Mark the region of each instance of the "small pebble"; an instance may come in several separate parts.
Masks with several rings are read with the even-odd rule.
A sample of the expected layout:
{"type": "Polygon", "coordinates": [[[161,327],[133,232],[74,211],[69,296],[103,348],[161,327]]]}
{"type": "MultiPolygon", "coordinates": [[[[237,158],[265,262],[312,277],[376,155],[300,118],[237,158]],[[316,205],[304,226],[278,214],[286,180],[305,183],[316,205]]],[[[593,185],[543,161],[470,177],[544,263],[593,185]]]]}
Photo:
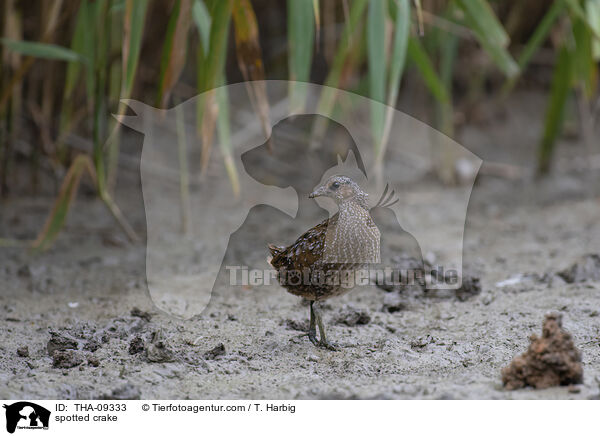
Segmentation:
{"type": "Polygon", "coordinates": [[[308,361],[313,362],[319,362],[319,357],[315,355],[309,355],[307,358],[308,361]]]}

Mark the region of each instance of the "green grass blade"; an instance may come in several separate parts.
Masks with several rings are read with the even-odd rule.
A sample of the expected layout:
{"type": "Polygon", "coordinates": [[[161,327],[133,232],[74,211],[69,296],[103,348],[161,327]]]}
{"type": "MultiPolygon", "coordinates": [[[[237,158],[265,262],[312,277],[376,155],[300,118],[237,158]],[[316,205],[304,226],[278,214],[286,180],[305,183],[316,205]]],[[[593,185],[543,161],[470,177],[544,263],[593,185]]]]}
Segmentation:
{"type": "Polygon", "coordinates": [[[148,4],[148,0],[126,0],[125,8],[122,57],[123,59],[123,73],[121,98],[129,98],[132,90],[140,54],[146,13],[148,4]]]}
{"type": "Polygon", "coordinates": [[[422,46],[420,42],[417,38],[411,37],[409,39],[407,52],[409,57],[421,74],[427,88],[439,103],[444,104],[449,104],[450,99],[444,84],[438,75],[429,57],[422,46]]]}
{"type": "MultiPolygon", "coordinates": [[[[204,1],[200,0],[195,0],[192,9],[192,14],[194,23],[199,33],[200,43],[197,48],[196,69],[197,87],[200,93],[204,87],[206,79],[205,76],[207,68],[206,67],[207,57],[210,51],[211,31],[211,24],[212,19],[207,9],[204,1]]],[[[202,98],[198,98],[197,103],[196,117],[197,133],[200,135],[201,131],[203,112],[203,106],[204,102],[202,98]]]]}
{"type": "MultiPolygon", "coordinates": [[[[117,36],[115,43],[121,47],[111,47],[111,52],[121,49],[121,65],[115,64],[111,66],[111,98],[112,102],[121,99],[128,99],[133,91],[133,86],[139,60],[145,22],[148,0],[126,0],[123,4],[124,15],[113,15],[114,26],[117,36]],[[120,88],[116,87],[120,80],[120,88]],[[117,32],[122,29],[122,33],[117,32]]],[[[113,192],[117,179],[119,150],[120,146],[120,123],[115,123],[114,128],[117,132],[106,145],[108,152],[107,187],[109,191],[113,192]]],[[[124,115],[126,109],[125,105],[119,105],[118,116],[124,115]]]]}
{"type": "Polygon", "coordinates": [[[508,77],[515,77],[519,72],[519,67],[506,48],[509,42],[508,35],[497,18],[489,4],[484,0],[456,0],[457,4],[465,14],[465,20],[469,27],[474,31],[475,35],[482,46],[498,67],[508,77]]]}
{"type": "Polygon", "coordinates": [[[326,86],[336,87],[339,83],[340,78],[344,62],[352,47],[350,41],[357,30],[361,18],[368,1],[366,0],[355,0],[350,7],[349,16],[344,28],[340,42],[329,73],[326,80],[326,86]]]}
{"type": "MultiPolygon", "coordinates": [[[[71,44],[71,50],[85,57],[83,41],[84,39],[84,32],[86,32],[86,23],[85,8],[80,6],[77,13],[75,27],[71,44]]],[[[69,100],[71,97],[79,78],[82,68],[82,64],[78,62],[70,62],[67,66],[65,81],[64,100],[69,100]]]]}
{"type": "Polygon", "coordinates": [[[488,1],[484,0],[456,0],[457,5],[462,9],[465,15],[473,19],[472,27],[478,35],[480,33],[486,35],[486,39],[496,46],[506,47],[509,42],[509,38],[504,28],[497,18],[488,1]]]}
{"type": "MultiPolygon", "coordinates": [[[[357,38],[357,30],[365,8],[368,2],[367,0],[356,0],[352,2],[337,51],[335,55],[329,72],[324,85],[331,87],[324,89],[320,97],[318,107],[318,112],[326,116],[331,113],[335,99],[336,93],[334,88],[338,88],[345,61],[352,47],[349,40],[357,38]]],[[[320,135],[322,127],[315,133],[317,137],[320,135]]]]}
{"type": "MultiPolygon", "coordinates": [[[[533,34],[527,42],[524,48],[520,54],[517,61],[520,71],[524,71],[535,53],[546,39],[552,27],[563,11],[565,6],[563,0],[555,0],[540,22],[537,26],[533,34]]],[[[503,89],[503,94],[505,95],[513,88],[519,76],[515,76],[508,80],[503,89]]]]}
{"type": "Polygon", "coordinates": [[[197,108],[197,131],[201,134],[202,144],[202,152],[201,165],[203,171],[207,168],[212,147],[212,139],[218,115],[213,108],[215,96],[213,92],[205,92],[215,88],[224,78],[224,69],[227,52],[227,44],[231,17],[232,3],[228,1],[213,2],[211,13],[211,20],[209,50],[198,73],[198,89],[200,93],[205,93],[204,97],[198,99],[197,108]]]}
{"type": "Polygon", "coordinates": [[[106,138],[107,124],[107,107],[106,88],[108,67],[109,45],[107,32],[110,27],[110,23],[109,4],[108,0],[95,1],[91,6],[94,11],[94,16],[95,20],[94,24],[96,43],[94,66],[95,86],[94,93],[93,146],[93,158],[99,194],[102,194],[105,190],[106,175],[105,166],[104,143],[106,138]]]}
{"type": "Polygon", "coordinates": [[[410,4],[409,0],[390,1],[391,9],[395,11],[392,15],[394,22],[394,36],[392,46],[392,51],[390,59],[388,93],[387,104],[394,107],[397,98],[400,82],[405,65],[407,49],[410,32],[410,4]]]}
{"type": "MultiPolygon", "coordinates": [[[[79,62],[69,62],[66,69],[62,104],[60,110],[60,135],[57,141],[57,148],[59,160],[64,163],[67,153],[65,145],[60,139],[72,126],[73,113],[75,105],[72,98],[74,92],[82,74],[82,69],[83,65],[79,62]]],[[[87,15],[85,1],[78,9],[75,19],[75,26],[71,41],[71,50],[85,57],[85,33],[88,29],[87,24],[87,15]]]]}
{"type": "Polygon", "coordinates": [[[371,0],[368,5],[367,22],[367,54],[369,86],[369,98],[375,101],[371,105],[371,125],[374,144],[380,143],[382,134],[385,114],[385,108],[382,104],[385,97],[386,73],[385,32],[385,19],[386,4],[385,0],[371,0]]]}
{"type": "Polygon", "coordinates": [[[113,14],[117,14],[123,12],[126,8],[126,1],[128,0],[112,0],[111,5],[109,9],[109,13],[113,14]]]}
{"type": "Polygon", "coordinates": [[[220,1],[214,3],[211,13],[212,18],[211,23],[209,48],[204,65],[203,80],[198,85],[198,91],[201,93],[215,87],[219,76],[222,72],[224,67],[227,53],[227,43],[231,13],[231,1],[220,1]]]}
{"type": "Polygon", "coordinates": [[[528,64],[534,54],[545,40],[550,30],[557,19],[560,16],[564,9],[564,2],[561,0],[555,0],[540,22],[518,58],[518,64],[521,69],[524,69],[528,64]]]}
{"type": "Polygon", "coordinates": [[[232,147],[230,133],[231,129],[230,124],[228,91],[227,87],[223,86],[216,89],[216,95],[219,111],[217,119],[217,129],[219,140],[220,149],[224,160],[225,168],[231,183],[233,193],[236,198],[238,198],[240,194],[240,186],[239,179],[232,153],[232,147]]]}
{"type": "Polygon", "coordinates": [[[163,48],[159,78],[159,90],[157,98],[157,104],[161,107],[166,107],[171,93],[185,65],[186,59],[188,32],[191,22],[191,0],[176,0],[168,22],[167,31],[163,48]]]}
{"type": "MultiPolygon", "coordinates": [[[[288,0],[287,6],[288,8],[288,36],[289,56],[288,61],[289,75],[290,81],[295,81],[308,82],[310,78],[310,69],[312,61],[315,31],[315,17],[313,4],[305,0],[288,0]]],[[[306,97],[305,92],[305,87],[292,83],[291,82],[289,91],[290,101],[290,105],[292,112],[301,111],[304,106],[306,97]]]]}
{"type": "Polygon", "coordinates": [[[19,40],[15,40],[8,38],[0,38],[0,42],[8,49],[23,55],[39,58],[72,62],[86,63],[88,60],[76,52],[68,48],[53,44],[28,41],[19,40]]]}
{"type": "Polygon", "coordinates": [[[591,16],[586,13],[579,0],[563,0],[567,5],[573,14],[578,18],[584,21],[589,28],[597,39],[600,39],[600,32],[594,22],[590,20],[591,16]]]}
{"type": "Polygon", "coordinates": [[[573,23],[573,33],[575,40],[575,49],[572,56],[574,79],[578,81],[583,88],[585,97],[589,99],[593,96],[596,86],[596,67],[592,53],[592,34],[590,29],[583,20],[575,19],[573,23]]]}
{"type": "Polygon", "coordinates": [[[375,149],[376,157],[380,162],[384,155],[388,141],[402,74],[405,66],[408,42],[410,31],[410,4],[409,0],[390,1],[390,14],[394,22],[394,34],[389,69],[389,78],[387,100],[387,106],[383,131],[381,138],[376,144],[375,149]]]}
{"type": "Polygon", "coordinates": [[[211,17],[203,1],[201,0],[194,0],[192,10],[192,14],[193,20],[199,32],[200,36],[200,40],[204,53],[208,53],[209,49],[210,39],[211,17]]]}
{"type": "Polygon", "coordinates": [[[572,55],[566,47],[560,49],[556,63],[552,81],[551,90],[548,106],[546,112],[543,135],[539,146],[538,161],[538,169],[540,173],[546,173],[549,169],[557,138],[561,132],[564,118],[565,108],[571,85],[572,55]]]}
{"type": "Polygon", "coordinates": [[[55,240],[65,222],[68,212],[77,192],[82,175],[86,172],[95,180],[95,174],[93,166],[89,156],[85,155],[79,155],[74,160],[64,178],[57,199],[56,199],[52,210],[46,221],[44,226],[33,243],[34,250],[45,250],[55,240]]]}
{"type": "MultiPolygon", "coordinates": [[[[589,24],[592,30],[595,35],[600,35],[600,0],[586,0],[586,15],[588,19],[589,24]]],[[[596,37],[592,41],[592,55],[595,61],[600,61],[600,38],[596,37]]]]}

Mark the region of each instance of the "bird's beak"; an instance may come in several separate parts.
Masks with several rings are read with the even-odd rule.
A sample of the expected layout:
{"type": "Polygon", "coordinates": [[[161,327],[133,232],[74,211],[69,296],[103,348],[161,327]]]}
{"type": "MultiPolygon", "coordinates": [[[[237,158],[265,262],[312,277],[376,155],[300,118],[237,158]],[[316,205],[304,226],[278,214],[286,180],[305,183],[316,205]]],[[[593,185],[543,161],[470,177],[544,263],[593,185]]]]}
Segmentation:
{"type": "Polygon", "coordinates": [[[325,195],[325,191],[326,191],[325,187],[321,186],[316,189],[310,194],[309,193],[309,198],[314,198],[325,195]]]}

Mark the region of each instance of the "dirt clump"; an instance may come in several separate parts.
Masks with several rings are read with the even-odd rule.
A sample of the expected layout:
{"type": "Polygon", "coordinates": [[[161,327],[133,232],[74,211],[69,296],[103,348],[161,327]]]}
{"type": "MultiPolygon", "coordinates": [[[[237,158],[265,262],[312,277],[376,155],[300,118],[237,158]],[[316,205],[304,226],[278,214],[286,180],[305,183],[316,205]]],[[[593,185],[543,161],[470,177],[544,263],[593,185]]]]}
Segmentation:
{"type": "Polygon", "coordinates": [[[79,344],[77,340],[65,334],[60,333],[56,331],[49,331],[51,338],[47,344],[47,349],[48,355],[52,357],[56,351],[74,350],[78,349],[79,344]]]}
{"type": "Polygon", "coordinates": [[[83,363],[83,358],[80,353],[71,349],[61,351],[56,349],[53,354],[53,367],[58,368],[66,369],[74,367],[79,365],[83,363]]]}
{"type": "Polygon", "coordinates": [[[508,390],[520,389],[527,386],[531,386],[537,389],[547,388],[553,386],[578,384],[583,382],[583,370],[581,362],[581,354],[574,344],[571,335],[562,328],[562,315],[554,313],[546,315],[543,327],[542,338],[534,334],[530,337],[530,345],[527,351],[521,355],[514,358],[510,365],[502,369],[502,379],[504,387],[508,390]]]}
{"type": "Polygon", "coordinates": [[[149,362],[170,362],[174,360],[174,355],[172,350],[168,345],[167,340],[164,334],[160,329],[152,333],[152,341],[146,345],[146,356],[149,362]]]}

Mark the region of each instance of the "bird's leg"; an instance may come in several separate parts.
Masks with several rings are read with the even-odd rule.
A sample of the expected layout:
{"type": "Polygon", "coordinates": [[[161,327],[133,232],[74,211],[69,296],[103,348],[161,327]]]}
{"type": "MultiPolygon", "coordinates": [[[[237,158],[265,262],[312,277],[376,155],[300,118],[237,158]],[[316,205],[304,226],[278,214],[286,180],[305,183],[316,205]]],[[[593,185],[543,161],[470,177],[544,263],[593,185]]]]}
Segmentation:
{"type": "Polygon", "coordinates": [[[314,345],[318,345],[318,342],[316,336],[316,323],[314,311],[313,307],[314,303],[314,301],[310,301],[310,322],[308,335],[309,339],[314,345]]]}
{"type": "Polygon", "coordinates": [[[317,345],[330,350],[335,351],[337,350],[337,347],[328,341],[326,335],[324,326],[322,318],[321,310],[318,304],[312,305],[311,303],[311,308],[314,315],[316,319],[316,324],[318,325],[320,336],[320,340],[314,345],[317,345]]]}

